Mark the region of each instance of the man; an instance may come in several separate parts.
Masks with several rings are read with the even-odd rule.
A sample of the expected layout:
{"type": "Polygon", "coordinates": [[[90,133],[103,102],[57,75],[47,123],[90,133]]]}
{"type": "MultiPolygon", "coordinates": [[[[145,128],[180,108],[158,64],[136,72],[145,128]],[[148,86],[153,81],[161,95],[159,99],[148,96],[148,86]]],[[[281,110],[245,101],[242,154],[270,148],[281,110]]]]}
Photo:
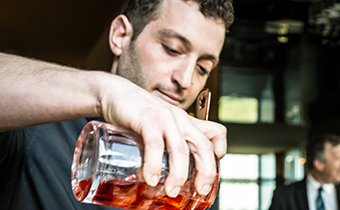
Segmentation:
{"type": "Polygon", "coordinates": [[[326,135],[319,135],[315,137],[308,143],[306,148],[307,156],[307,162],[306,162],[309,172],[306,178],[299,182],[293,183],[294,184],[275,189],[270,210],[340,210],[340,184],[339,186],[340,178],[340,137],[336,135],[324,134],[326,135]],[[319,190],[322,187],[319,198],[319,190]]]}
{"type": "Polygon", "coordinates": [[[0,87],[1,91],[0,116],[1,120],[0,125],[0,201],[2,209],[108,209],[102,206],[83,204],[75,200],[70,185],[70,172],[73,152],[77,138],[82,128],[88,121],[87,117],[103,117],[107,122],[127,127],[143,136],[145,150],[143,176],[148,185],[155,186],[159,179],[163,152],[165,145],[169,153],[170,163],[170,174],[165,183],[165,190],[168,196],[176,197],[187,176],[189,158],[188,154],[192,153],[195,159],[198,172],[195,184],[198,193],[205,195],[210,191],[216,172],[215,155],[220,159],[226,152],[226,128],[219,124],[190,117],[184,110],[192,104],[199,92],[204,86],[210,72],[217,64],[226,31],[233,19],[232,7],[229,1],[170,0],[156,1],[130,0],[123,14],[113,20],[109,38],[110,47],[115,56],[111,74],[95,71],[83,71],[48,63],[0,53],[0,87]]]}

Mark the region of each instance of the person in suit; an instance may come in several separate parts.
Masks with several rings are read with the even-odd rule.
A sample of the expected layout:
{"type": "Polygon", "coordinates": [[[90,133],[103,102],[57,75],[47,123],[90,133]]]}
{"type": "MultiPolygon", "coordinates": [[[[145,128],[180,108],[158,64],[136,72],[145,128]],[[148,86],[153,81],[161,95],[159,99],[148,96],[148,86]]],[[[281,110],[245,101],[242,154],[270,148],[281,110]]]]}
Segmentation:
{"type": "Polygon", "coordinates": [[[277,188],[274,192],[271,205],[269,210],[340,210],[340,138],[338,135],[330,134],[321,134],[314,137],[308,142],[306,147],[307,159],[306,166],[308,170],[305,178],[301,181],[288,185],[277,188]]]}

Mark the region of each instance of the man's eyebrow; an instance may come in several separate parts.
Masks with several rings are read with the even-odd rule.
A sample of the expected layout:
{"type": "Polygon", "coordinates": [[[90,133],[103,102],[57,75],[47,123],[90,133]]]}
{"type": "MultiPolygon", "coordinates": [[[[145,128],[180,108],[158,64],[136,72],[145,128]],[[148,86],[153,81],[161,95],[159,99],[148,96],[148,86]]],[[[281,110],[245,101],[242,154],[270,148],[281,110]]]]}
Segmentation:
{"type": "Polygon", "coordinates": [[[188,49],[192,49],[192,45],[190,41],[182,35],[179,33],[173,30],[169,29],[164,29],[159,32],[159,33],[161,36],[170,37],[176,38],[180,40],[188,49]]]}
{"type": "Polygon", "coordinates": [[[213,63],[214,68],[217,64],[218,64],[219,60],[218,58],[211,54],[206,54],[202,56],[201,55],[200,59],[209,60],[211,60],[213,63]]]}
{"type": "MultiPolygon", "coordinates": [[[[188,49],[192,49],[192,43],[185,37],[179,33],[171,29],[164,29],[159,32],[159,33],[161,36],[168,37],[173,37],[179,39],[188,49]]],[[[215,67],[219,61],[219,59],[215,56],[211,54],[206,54],[202,56],[201,55],[201,59],[211,60],[213,63],[215,67]]]]}

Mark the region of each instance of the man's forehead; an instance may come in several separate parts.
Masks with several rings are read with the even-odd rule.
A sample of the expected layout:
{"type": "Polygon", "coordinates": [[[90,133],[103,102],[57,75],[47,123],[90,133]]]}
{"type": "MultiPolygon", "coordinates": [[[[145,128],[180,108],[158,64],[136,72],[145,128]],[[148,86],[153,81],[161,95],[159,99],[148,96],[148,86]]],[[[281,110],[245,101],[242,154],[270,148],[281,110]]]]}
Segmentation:
{"type": "Polygon", "coordinates": [[[340,155],[340,145],[332,145],[332,143],[328,142],[326,142],[324,150],[326,154],[334,155],[338,155],[336,156],[340,155]]]}

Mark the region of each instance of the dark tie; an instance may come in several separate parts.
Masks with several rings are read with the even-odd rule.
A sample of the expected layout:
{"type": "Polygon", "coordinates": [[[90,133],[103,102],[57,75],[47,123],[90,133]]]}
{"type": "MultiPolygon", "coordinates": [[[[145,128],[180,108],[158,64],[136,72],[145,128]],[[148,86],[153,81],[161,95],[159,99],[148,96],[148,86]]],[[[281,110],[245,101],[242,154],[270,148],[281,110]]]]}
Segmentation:
{"type": "Polygon", "coordinates": [[[324,204],[321,194],[323,190],[323,189],[321,186],[318,190],[317,204],[317,208],[315,209],[320,210],[325,210],[324,204]]]}

